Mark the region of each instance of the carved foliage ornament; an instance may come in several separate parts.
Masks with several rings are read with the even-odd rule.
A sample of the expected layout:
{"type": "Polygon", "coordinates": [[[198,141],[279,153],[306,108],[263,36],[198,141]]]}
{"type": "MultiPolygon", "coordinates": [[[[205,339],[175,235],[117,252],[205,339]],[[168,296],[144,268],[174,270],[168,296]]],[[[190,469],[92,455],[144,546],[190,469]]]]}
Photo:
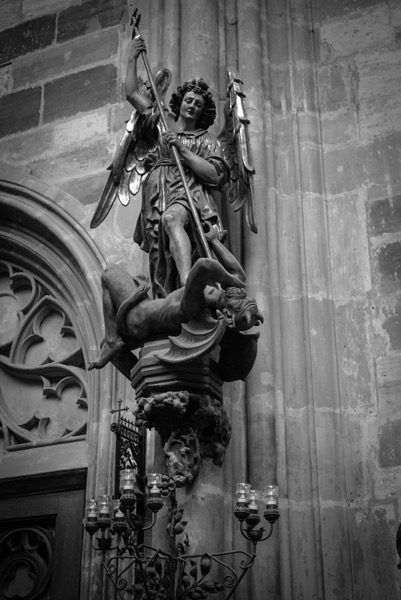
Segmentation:
{"type": "Polygon", "coordinates": [[[29,444],[47,444],[75,439],[86,434],[87,420],[87,386],[83,355],[70,318],[62,301],[50,294],[49,290],[31,274],[5,261],[0,261],[0,419],[6,447],[14,447],[29,444]]]}
{"type": "Polygon", "coordinates": [[[137,426],[145,426],[150,429],[154,427],[161,437],[169,475],[174,479],[176,485],[180,487],[192,483],[198,474],[202,457],[211,457],[214,463],[220,466],[223,462],[225,451],[231,436],[231,429],[227,415],[220,401],[208,395],[200,396],[183,390],[166,392],[147,397],[139,397],[134,414],[137,426]]]}

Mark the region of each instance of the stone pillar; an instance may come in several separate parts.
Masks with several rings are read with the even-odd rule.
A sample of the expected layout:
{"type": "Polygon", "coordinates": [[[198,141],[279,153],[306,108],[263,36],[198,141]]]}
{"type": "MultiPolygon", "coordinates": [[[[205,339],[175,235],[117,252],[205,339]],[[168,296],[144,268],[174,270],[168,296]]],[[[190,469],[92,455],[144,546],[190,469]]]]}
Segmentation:
{"type": "Polygon", "coordinates": [[[306,2],[250,0],[242,1],[177,3],[170,0],[171,13],[167,16],[165,3],[155,3],[149,19],[152,44],[157,50],[153,62],[171,68],[174,84],[195,76],[203,76],[219,94],[223,105],[225,86],[225,68],[230,64],[237,68],[244,83],[255,167],[256,212],[259,231],[257,236],[247,231],[238,214],[230,218],[230,244],[246,269],[248,294],[255,296],[265,318],[255,366],[246,383],[224,384],[224,403],[232,424],[233,437],[222,469],[205,460],[194,486],[179,493],[190,523],[190,534],[199,550],[225,550],[247,547],[232,516],[233,496],[236,481],[248,481],[258,489],[271,482],[279,485],[281,517],[272,540],[259,546],[255,567],[242,583],[238,598],[246,593],[251,597],[292,598],[300,588],[307,597],[321,597],[339,587],[346,589],[349,558],[347,551],[347,517],[345,507],[344,462],[341,443],[342,421],[338,388],[326,209],[325,209],[318,105],[315,96],[315,66],[310,7],[306,2]],[[343,550],[336,564],[322,560],[332,538],[343,550]],[[166,16],[168,27],[158,28],[157,19],[166,16]]]}
{"type": "MultiPolygon", "coordinates": [[[[156,50],[150,52],[151,67],[167,66],[173,73],[172,83],[168,95],[183,81],[197,77],[201,77],[209,84],[217,105],[219,100],[219,16],[221,9],[220,3],[210,0],[196,0],[189,2],[179,2],[175,0],[168,0],[163,3],[152,3],[151,15],[143,2],[144,23],[142,28],[144,32],[149,28],[152,44],[156,50]],[[158,28],[157,23],[163,25],[158,28]]],[[[215,552],[230,549],[225,536],[224,525],[225,503],[224,470],[221,466],[214,464],[212,458],[204,458],[199,473],[191,486],[181,488],[178,493],[178,499],[185,512],[185,517],[188,521],[187,530],[191,546],[189,552],[215,552]]],[[[160,463],[160,441],[152,432],[148,437],[148,469],[160,463]]],[[[154,530],[152,544],[162,547],[166,544],[164,524],[154,530]]]]}
{"type": "Polygon", "coordinates": [[[271,90],[273,142],[275,162],[277,256],[275,265],[270,259],[271,272],[277,267],[278,285],[275,312],[277,343],[275,383],[277,408],[279,488],[288,500],[282,507],[281,566],[281,592],[285,598],[295,597],[300,588],[307,597],[332,597],[338,588],[345,590],[346,595],[351,596],[350,561],[348,551],[346,501],[341,434],[342,430],[341,409],[337,381],[337,372],[327,226],[321,158],[319,116],[315,93],[316,89],[312,25],[309,4],[289,2],[284,12],[282,1],[268,3],[268,21],[269,73],[271,90]],[[324,560],[333,542],[343,549],[335,562],[324,560]]]}

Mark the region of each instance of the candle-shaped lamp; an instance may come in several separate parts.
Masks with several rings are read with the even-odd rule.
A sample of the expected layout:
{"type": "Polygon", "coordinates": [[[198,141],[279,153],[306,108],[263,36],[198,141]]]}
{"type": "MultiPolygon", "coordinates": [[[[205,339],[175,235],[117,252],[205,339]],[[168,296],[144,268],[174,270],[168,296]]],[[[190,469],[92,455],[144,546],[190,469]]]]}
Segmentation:
{"type": "Polygon", "coordinates": [[[91,535],[92,535],[99,529],[98,520],[99,513],[97,500],[91,498],[88,503],[87,510],[86,521],[84,526],[86,531],[91,535]]]}
{"type": "Polygon", "coordinates": [[[236,504],[234,511],[235,517],[240,521],[244,521],[249,514],[250,510],[248,504],[248,495],[251,488],[250,484],[246,483],[237,483],[236,490],[237,499],[236,504]]]}
{"type": "Polygon", "coordinates": [[[113,515],[114,513],[112,527],[115,533],[120,534],[126,531],[128,527],[124,513],[121,510],[120,499],[115,499],[113,502],[113,515]]]}
{"type": "Polygon", "coordinates": [[[267,485],[264,489],[264,494],[263,492],[264,500],[266,505],[266,509],[264,513],[264,516],[268,522],[272,524],[279,518],[278,503],[278,487],[274,485],[267,485]]]}
{"type": "Polygon", "coordinates": [[[99,514],[98,523],[101,530],[106,530],[111,524],[111,504],[109,496],[105,495],[101,495],[99,499],[98,506],[99,504],[99,514]]]}
{"type": "Polygon", "coordinates": [[[162,483],[162,475],[158,473],[149,473],[147,479],[147,484],[149,488],[149,494],[147,504],[151,511],[155,513],[161,509],[163,505],[163,501],[161,497],[161,492],[160,487],[162,483]]]}
{"type": "Polygon", "coordinates": [[[131,508],[135,505],[136,501],[135,488],[136,477],[136,473],[135,469],[122,469],[120,472],[120,491],[121,493],[120,502],[123,508],[131,508]]]}
{"type": "Polygon", "coordinates": [[[249,514],[246,519],[247,524],[251,527],[255,527],[260,521],[259,511],[257,502],[260,498],[260,492],[251,489],[248,494],[248,502],[249,514]]]}

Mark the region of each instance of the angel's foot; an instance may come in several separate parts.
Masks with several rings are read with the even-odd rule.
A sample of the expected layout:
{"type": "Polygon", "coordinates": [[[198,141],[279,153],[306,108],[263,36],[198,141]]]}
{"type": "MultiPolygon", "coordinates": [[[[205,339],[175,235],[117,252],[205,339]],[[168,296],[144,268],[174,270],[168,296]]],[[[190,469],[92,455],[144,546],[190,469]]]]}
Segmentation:
{"type": "Polygon", "coordinates": [[[105,341],[102,346],[99,356],[96,360],[90,363],[87,370],[100,369],[104,367],[112,358],[118,354],[124,349],[125,345],[122,339],[118,338],[119,339],[105,341]]]}

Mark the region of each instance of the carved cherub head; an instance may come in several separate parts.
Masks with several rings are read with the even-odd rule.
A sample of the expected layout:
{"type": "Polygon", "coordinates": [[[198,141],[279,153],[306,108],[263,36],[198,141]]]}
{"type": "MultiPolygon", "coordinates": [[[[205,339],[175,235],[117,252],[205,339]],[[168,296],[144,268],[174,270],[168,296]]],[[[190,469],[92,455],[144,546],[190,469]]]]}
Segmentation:
{"type": "Polygon", "coordinates": [[[171,95],[170,106],[171,110],[177,119],[179,117],[181,104],[185,96],[188,92],[192,92],[201,96],[205,102],[202,113],[197,124],[200,129],[207,129],[214,123],[216,116],[216,106],[208,85],[203,79],[200,78],[182,83],[184,84],[178,87],[176,92],[171,95]]]}

